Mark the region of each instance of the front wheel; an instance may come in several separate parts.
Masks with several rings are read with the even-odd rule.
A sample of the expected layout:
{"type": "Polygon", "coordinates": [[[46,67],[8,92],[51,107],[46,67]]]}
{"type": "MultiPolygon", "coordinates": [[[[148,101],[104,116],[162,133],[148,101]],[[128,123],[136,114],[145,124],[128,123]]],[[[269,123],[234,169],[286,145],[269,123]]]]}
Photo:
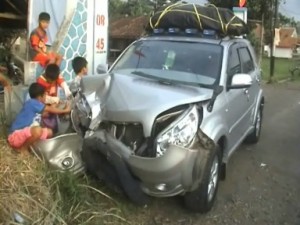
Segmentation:
{"type": "Polygon", "coordinates": [[[221,153],[219,145],[215,151],[210,158],[205,169],[203,179],[197,189],[191,192],[186,193],[184,197],[185,206],[192,211],[203,213],[210,211],[214,203],[218,188],[220,175],[221,157],[221,153]]]}

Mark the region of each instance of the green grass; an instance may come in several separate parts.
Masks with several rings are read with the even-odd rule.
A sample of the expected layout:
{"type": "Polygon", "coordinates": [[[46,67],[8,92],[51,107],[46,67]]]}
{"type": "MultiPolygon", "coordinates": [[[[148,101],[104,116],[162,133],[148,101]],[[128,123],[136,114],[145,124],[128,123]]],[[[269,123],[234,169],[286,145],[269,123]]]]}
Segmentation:
{"type": "MultiPolygon", "coordinates": [[[[274,79],[278,81],[286,79],[291,77],[290,69],[295,65],[295,60],[291,59],[275,58],[274,79]]],[[[265,57],[262,59],[261,66],[263,72],[262,75],[264,80],[269,80],[270,76],[270,58],[265,57]]]]}
{"type": "MultiPolygon", "coordinates": [[[[97,179],[84,175],[80,175],[76,176],[72,174],[52,171],[41,161],[33,155],[20,153],[18,154],[8,146],[4,137],[0,135],[0,225],[16,224],[15,214],[24,219],[26,225],[112,225],[142,225],[149,224],[153,219],[152,211],[149,211],[148,207],[140,207],[132,204],[128,198],[122,194],[116,193],[97,179]]],[[[156,199],[149,204],[155,205],[156,199]]]]}

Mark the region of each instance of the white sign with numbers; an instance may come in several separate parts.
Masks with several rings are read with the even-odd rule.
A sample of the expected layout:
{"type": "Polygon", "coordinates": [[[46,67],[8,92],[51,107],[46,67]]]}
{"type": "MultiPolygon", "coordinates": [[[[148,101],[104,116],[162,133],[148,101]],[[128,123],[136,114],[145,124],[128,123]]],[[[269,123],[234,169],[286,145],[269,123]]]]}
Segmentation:
{"type": "Polygon", "coordinates": [[[108,41],[108,0],[87,0],[88,4],[87,6],[88,10],[87,37],[87,59],[89,63],[89,69],[92,74],[97,74],[97,69],[101,69],[104,72],[107,67],[108,41]]]}

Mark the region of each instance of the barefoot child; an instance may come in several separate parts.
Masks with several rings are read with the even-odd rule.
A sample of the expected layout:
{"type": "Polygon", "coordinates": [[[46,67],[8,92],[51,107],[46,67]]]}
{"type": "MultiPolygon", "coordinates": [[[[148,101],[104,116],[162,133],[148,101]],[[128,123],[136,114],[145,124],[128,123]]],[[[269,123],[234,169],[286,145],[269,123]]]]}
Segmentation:
{"type": "Polygon", "coordinates": [[[42,67],[46,67],[48,64],[53,63],[60,65],[60,64],[62,60],[62,56],[56,53],[52,52],[48,52],[46,44],[47,44],[48,40],[47,32],[46,31],[49,25],[50,21],[50,16],[47,12],[43,12],[39,14],[39,23],[38,27],[31,32],[30,39],[30,54],[31,60],[39,62],[42,67]]]}
{"type": "Polygon", "coordinates": [[[10,129],[10,133],[8,137],[8,141],[10,146],[18,150],[26,150],[30,145],[39,140],[43,140],[52,137],[53,133],[51,129],[47,128],[41,126],[41,118],[43,114],[51,113],[54,114],[62,114],[69,113],[71,109],[69,104],[63,109],[56,108],[52,106],[45,105],[45,90],[42,86],[37,83],[30,84],[29,91],[30,99],[25,102],[21,110],[12,124],[10,129]]]}

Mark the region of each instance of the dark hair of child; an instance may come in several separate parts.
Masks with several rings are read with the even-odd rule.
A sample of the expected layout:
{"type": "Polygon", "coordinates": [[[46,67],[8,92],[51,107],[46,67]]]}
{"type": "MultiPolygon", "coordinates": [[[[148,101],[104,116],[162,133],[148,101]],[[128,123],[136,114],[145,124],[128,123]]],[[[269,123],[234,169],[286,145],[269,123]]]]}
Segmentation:
{"type": "Polygon", "coordinates": [[[46,12],[41,12],[39,15],[39,16],[38,20],[41,21],[50,21],[50,15],[46,12]]]}
{"type": "Polygon", "coordinates": [[[87,61],[84,57],[76,56],[78,57],[75,57],[72,61],[72,66],[75,73],[76,74],[80,73],[83,68],[86,67],[87,67],[88,62],[87,61]]]}
{"type": "Polygon", "coordinates": [[[57,80],[58,77],[60,73],[60,69],[58,65],[56,64],[50,64],[46,67],[45,72],[45,78],[49,81],[53,81],[57,80]]]}
{"type": "Polygon", "coordinates": [[[41,97],[43,96],[45,92],[45,88],[44,87],[37,83],[32,83],[29,88],[29,92],[30,98],[36,99],[35,98],[41,97]]]}

